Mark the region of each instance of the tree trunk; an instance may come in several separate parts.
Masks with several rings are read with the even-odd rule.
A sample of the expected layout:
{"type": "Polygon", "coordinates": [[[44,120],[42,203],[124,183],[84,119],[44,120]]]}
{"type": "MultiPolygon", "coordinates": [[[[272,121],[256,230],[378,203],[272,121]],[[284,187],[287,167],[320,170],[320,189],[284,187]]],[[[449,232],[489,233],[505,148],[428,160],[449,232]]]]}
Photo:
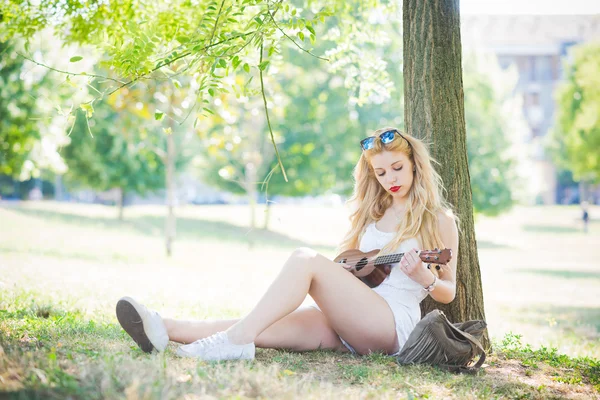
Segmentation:
{"type": "MultiPolygon", "coordinates": [[[[423,315],[435,308],[443,310],[452,322],[464,321],[472,319],[485,319],[481,277],[475,238],[471,189],[467,158],[461,55],[459,0],[403,0],[403,13],[405,126],[408,132],[431,143],[431,154],[440,164],[438,170],[443,180],[449,201],[455,208],[460,219],[459,246],[457,265],[457,294],[455,300],[447,305],[435,302],[429,297],[421,305],[423,315]]],[[[486,334],[484,346],[489,346],[489,339],[486,334]]]]}
{"type": "Polygon", "coordinates": [[[118,207],[118,219],[119,221],[123,221],[124,217],[124,213],[125,193],[125,188],[121,187],[120,189],[119,187],[118,207]]]}
{"type": "Polygon", "coordinates": [[[265,206],[264,221],[263,228],[264,230],[268,230],[269,228],[271,212],[271,206],[272,208],[271,202],[267,199],[265,206]]]}
{"type": "Polygon", "coordinates": [[[64,188],[62,180],[62,175],[56,174],[55,177],[54,181],[55,191],[54,197],[56,201],[62,201],[64,197],[64,188]]]}
{"type": "Polygon", "coordinates": [[[175,195],[174,191],[175,187],[174,179],[175,159],[176,152],[174,139],[173,135],[176,133],[172,132],[167,135],[166,173],[167,209],[168,211],[165,223],[165,237],[166,253],[169,258],[172,254],[172,247],[176,232],[174,209],[175,203],[175,195]]]}
{"type": "Polygon", "coordinates": [[[579,192],[579,200],[580,204],[585,201],[588,201],[588,187],[587,183],[583,178],[579,183],[579,188],[578,186],[579,192]]]}
{"type": "Polygon", "coordinates": [[[256,225],[256,215],[257,193],[257,187],[256,181],[257,173],[256,168],[253,162],[247,162],[245,168],[245,180],[246,178],[245,186],[249,201],[250,213],[250,230],[253,234],[247,235],[248,239],[249,248],[254,248],[254,232],[256,225]]]}

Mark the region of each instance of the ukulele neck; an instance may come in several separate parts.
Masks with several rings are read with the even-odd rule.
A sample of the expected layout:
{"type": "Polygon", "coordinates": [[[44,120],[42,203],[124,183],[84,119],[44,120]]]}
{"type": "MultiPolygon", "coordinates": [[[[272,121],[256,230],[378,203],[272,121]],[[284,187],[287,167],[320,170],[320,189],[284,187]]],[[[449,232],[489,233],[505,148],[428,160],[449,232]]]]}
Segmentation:
{"type": "Polygon", "coordinates": [[[404,253],[399,253],[395,254],[390,254],[382,256],[377,257],[374,262],[375,266],[389,264],[397,263],[400,262],[401,258],[403,257],[404,253]]]}

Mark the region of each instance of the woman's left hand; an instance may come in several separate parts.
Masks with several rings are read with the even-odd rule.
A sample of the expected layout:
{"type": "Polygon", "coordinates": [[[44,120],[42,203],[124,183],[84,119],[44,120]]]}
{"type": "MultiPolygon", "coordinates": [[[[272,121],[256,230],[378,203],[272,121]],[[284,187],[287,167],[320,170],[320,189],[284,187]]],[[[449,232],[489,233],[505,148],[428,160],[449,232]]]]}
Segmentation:
{"type": "Polygon", "coordinates": [[[418,254],[418,250],[414,248],[411,251],[405,252],[399,264],[400,269],[410,278],[424,287],[431,285],[434,279],[434,275],[422,262],[418,254]]]}

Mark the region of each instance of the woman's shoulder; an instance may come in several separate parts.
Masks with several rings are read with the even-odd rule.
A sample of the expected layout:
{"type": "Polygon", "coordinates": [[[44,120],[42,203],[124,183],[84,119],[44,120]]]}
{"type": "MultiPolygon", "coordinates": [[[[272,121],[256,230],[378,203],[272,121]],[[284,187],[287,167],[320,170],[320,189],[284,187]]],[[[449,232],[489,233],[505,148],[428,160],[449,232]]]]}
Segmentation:
{"type": "Polygon", "coordinates": [[[454,213],[449,209],[445,209],[437,212],[438,227],[440,231],[440,233],[444,236],[450,235],[454,236],[454,235],[458,236],[457,219],[454,213]]]}
{"type": "Polygon", "coordinates": [[[436,216],[440,224],[456,224],[456,220],[457,220],[456,216],[452,210],[450,209],[442,209],[437,211],[436,216]]]}

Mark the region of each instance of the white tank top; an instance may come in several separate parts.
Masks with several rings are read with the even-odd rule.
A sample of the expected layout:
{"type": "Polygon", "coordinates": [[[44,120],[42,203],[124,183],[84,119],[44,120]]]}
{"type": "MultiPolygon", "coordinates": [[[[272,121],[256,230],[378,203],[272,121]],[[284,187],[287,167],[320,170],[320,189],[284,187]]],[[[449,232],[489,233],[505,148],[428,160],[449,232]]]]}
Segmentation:
{"type": "MultiPolygon", "coordinates": [[[[377,287],[373,289],[389,302],[399,303],[405,306],[417,306],[428,294],[421,285],[404,274],[399,267],[395,263],[389,276],[377,287]]],[[[377,229],[375,223],[371,223],[367,227],[364,234],[361,239],[359,249],[364,252],[382,248],[395,237],[396,232],[382,232],[377,229]]],[[[395,252],[399,253],[408,251],[414,248],[420,249],[419,241],[415,238],[411,238],[403,241],[395,252]]]]}
{"type": "MultiPolygon", "coordinates": [[[[404,274],[396,263],[392,268],[390,275],[378,286],[372,289],[377,293],[387,302],[393,312],[399,344],[401,349],[421,317],[420,303],[429,293],[423,289],[421,285],[414,281],[404,274]]],[[[396,232],[385,232],[379,231],[376,227],[374,222],[367,226],[363,236],[360,242],[359,249],[364,252],[382,248],[395,237],[396,232]]],[[[396,250],[397,253],[409,251],[413,248],[420,249],[419,241],[415,238],[411,238],[402,242],[396,250]]]]}

